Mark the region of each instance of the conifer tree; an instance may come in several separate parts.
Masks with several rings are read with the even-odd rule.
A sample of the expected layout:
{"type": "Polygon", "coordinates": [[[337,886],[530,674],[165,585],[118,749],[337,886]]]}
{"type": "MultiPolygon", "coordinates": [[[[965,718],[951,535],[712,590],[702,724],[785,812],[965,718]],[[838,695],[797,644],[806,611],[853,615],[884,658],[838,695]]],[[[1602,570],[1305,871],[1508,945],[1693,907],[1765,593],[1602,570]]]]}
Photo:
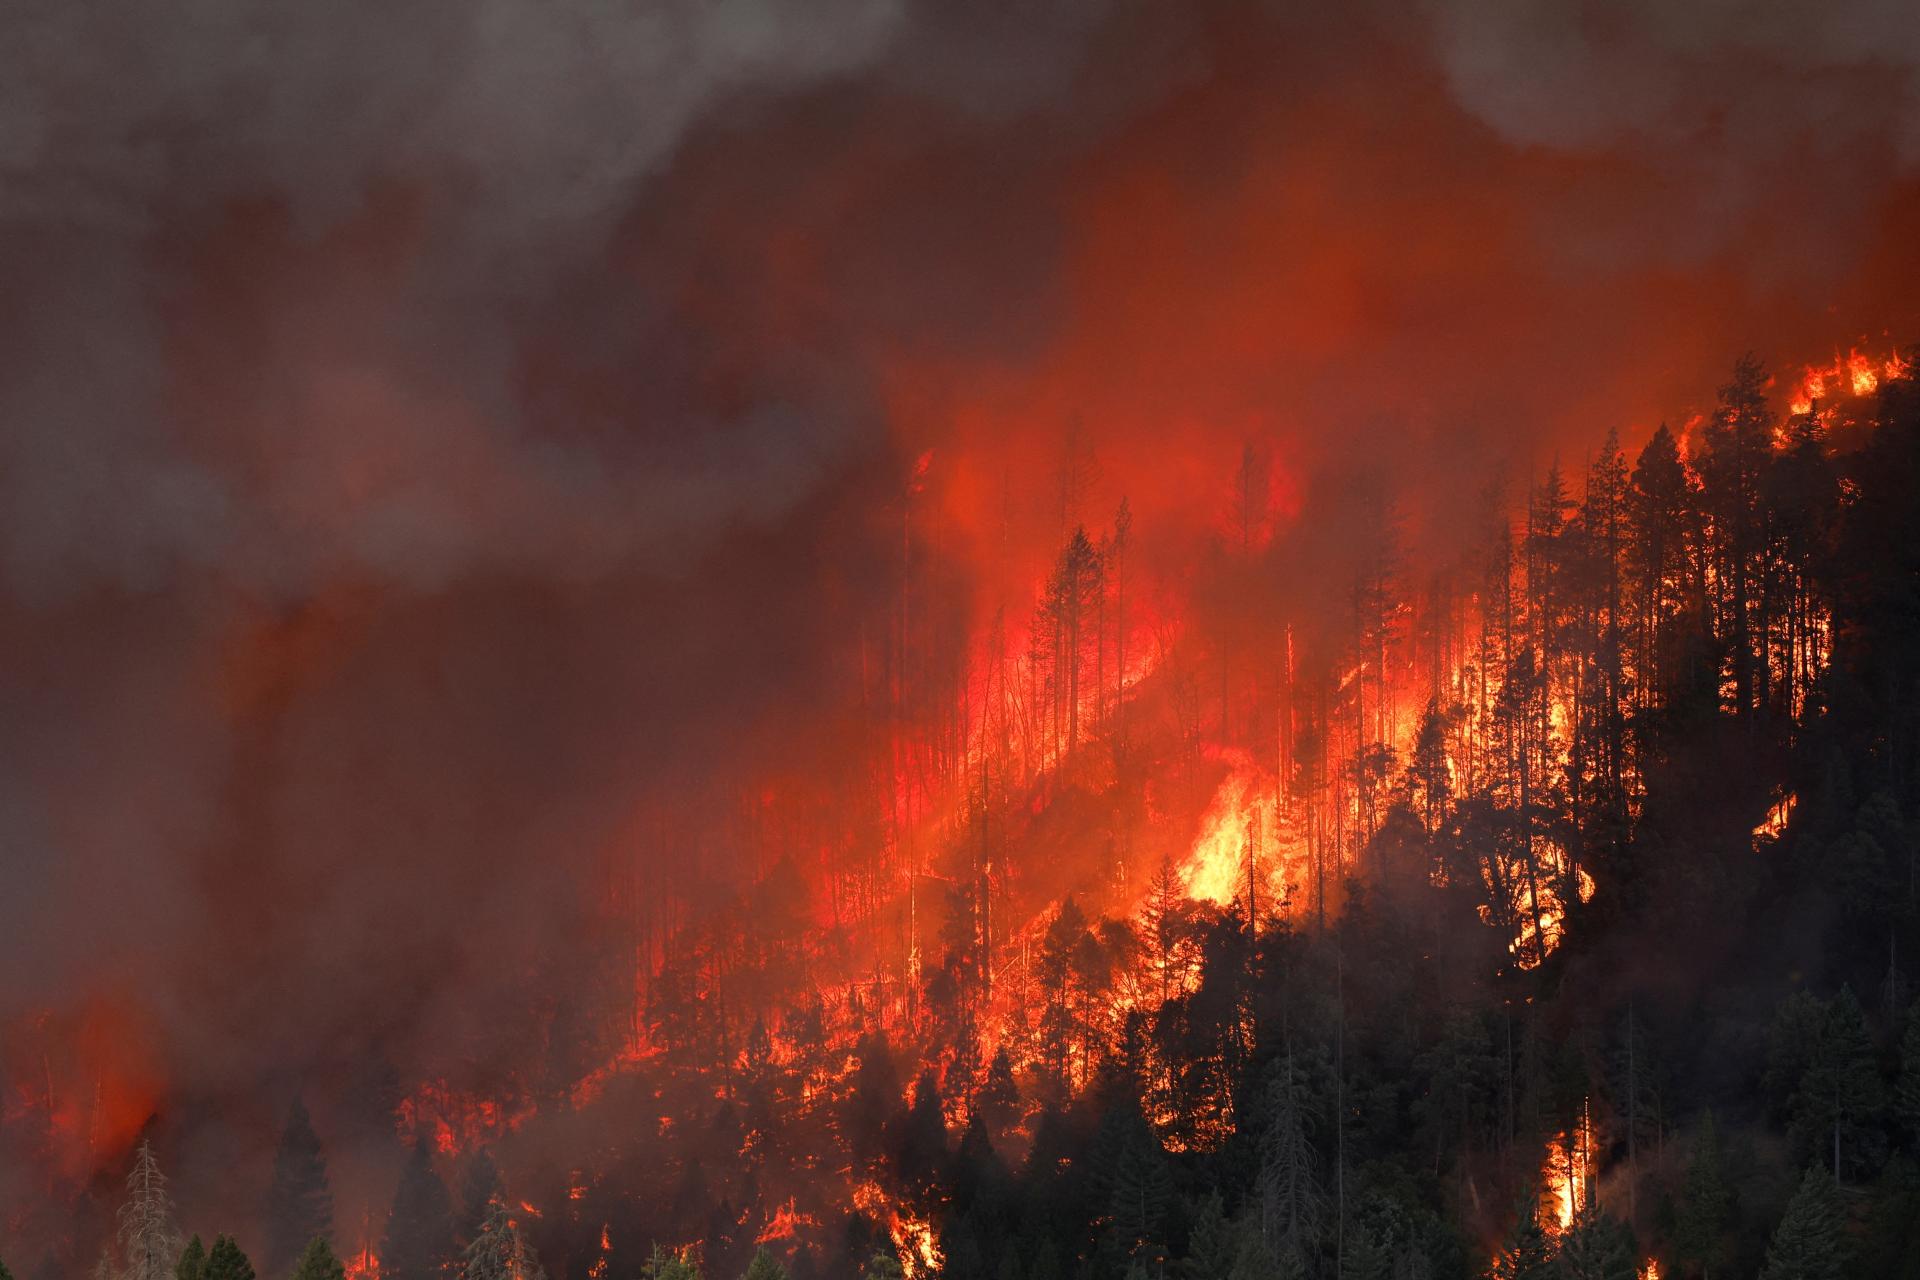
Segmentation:
{"type": "Polygon", "coordinates": [[[1318,1247],[1326,1199],[1318,1178],[1318,1158],[1311,1141],[1303,1085],[1290,1050],[1277,1064],[1267,1092],[1269,1115],[1261,1146],[1261,1232],[1264,1242],[1278,1255],[1292,1255],[1304,1264],[1318,1247]]]}
{"type": "Polygon", "coordinates": [[[1725,1236],[1731,1217],[1733,1198],[1727,1183],[1724,1158],[1714,1118],[1709,1111],[1702,1120],[1682,1190],[1675,1230],[1675,1244],[1682,1260],[1697,1268],[1704,1280],[1711,1280],[1725,1261],[1725,1236]]]}
{"type": "Polygon", "coordinates": [[[250,1261],[234,1239],[225,1235],[218,1235],[208,1255],[201,1280],[256,1280],[256,1273],[250,1261]]]}
{"type": "Polygon", "coordinates": [[[1181,1268],[1181,1275],[1188,1280],[1225,1280],[1235,1261],[1239,1243],[1237,1234],[1225,1217],[1222,1196],[1215,1190],[1208,1194],[1194,1214],[1189,1233],[1187,1257],[1181,1268]]]}
{"type": "MultiPolygon", "coordinates": [[[[871,1257],[863,1270],[861,1280],[903,1280],[904,1274],[898,1257],[888,1250],[880,1250],[871,1257]]],[[[1018,1255],[1010,1241],[1007,1257],[1013,1258],[1017,1271],[1018,1255]]],[[[1007,1269],[1004,1258],[1001,1269],[1002,1276],[1006,1275],[1007,1269]]]]}
{"type": "Polygon", "coordinates": [[[164,1175],[160,1172],[149,1142],[144,1139],[137,1148],[134,1165],[127,1178],[127,1199],[118,1211],[118,1234],[124,1269],[119,1280],[168,1280],[182,1251],[164,1175]]]}
{"type": "Polygon", "coordinates": [[[449,1193],[433,1165],[431,1153],[424,1141],[418,1141],[401,1175],[380,1251],[381,1280],[440,1280],[456,1255],[449,1193]]]}
{"type": "Polygon", "coordinates": [[[520,1232],[509,1216],[504,1202],[497,1197],[492,1202],[479,1234],[467,1247],[461,1271],[462,1280],[545,1280],[545,1274],[520,1232]]]}
{"type": "Polygon", "coordinates": [[[345,1280],[345,1265],[336,1257],[326,1239],[321,1236],[315,1236],[303,1252],[293,1272],[293,1280],[345,1280]]]}
{"type": "Polygon", "coordinates": [[[763,1248],[756,1252],[743,1276],[743,1280],[788,1280],[788,1272],[773,1256],[770,1252],[763,1248]]]}
{"type": "Polygon", "coordinates": [[[1863,1010],[1849,987],[1843,987],[1826,1007],[1820,1037],[1793,1101],[1794,1116],[1806,1142],[1830,1139],[1831,1170],[1837,1180],[1844,1180],[1849,1168],[1864,1164],[1877,1154],[1880,1116],[1886,1100],[1863,1010]]]}
{"type": "Polygon", "coordinates": [[[1541,1224],[1537,1205],[1529,1201],[1523,1204],[1489,1271],[1492,1280],[1554,1280],[1554,1250],[1541,1224]]]}
{"type": "Polygon", "coordinates": [[[297,1098],[291,1108],[275,1158],[266,1210],[267,1244],[266,1263],[270,1277],[284,1274],[314,1239],[331,1237],[333,1208],[323,1151],[303,1101],[297,1098]]]}
{"type": "Polygon", "coordinates": [[[207,1254],[199,1236],[195,1234],[182,1251],[174,1270],[175,1280],[203,1280],[205,1270],[207,1254]]]}
{"type": "Polygon", "coordinates": [[[489,1151],[481,1147],[466,1161],[461,1174],[456,1242],[462,1251],[478,1237],[494,1200],[502,1191],[498,1169],[489,1151]]]}
{"type": "Polygon", "coordinates": [[[1632,1234],[1623,1223],[1589,1204],[1581,1209],[1560,1242],[1556,1263],[1559,1280],[1634,1280],[1638,1270],[1632,1234]]]}
{"type": "Polygon", "coordinates": [[[642,1280],[703,1280],[699,1268],[682,1253],[667,1251],[657,1244],[653,1248],[648,1262],[642,1267],[641,1274],[642,1280]]]}
{"type": "Polygon", "coordinates": [[[1847,1273],[1843,1214],[1837,1186],[1830,1174],[1816,1162],[1804,1176],[1768,1246],[1761,1280],[1838,1280],[1847,1273]]]}

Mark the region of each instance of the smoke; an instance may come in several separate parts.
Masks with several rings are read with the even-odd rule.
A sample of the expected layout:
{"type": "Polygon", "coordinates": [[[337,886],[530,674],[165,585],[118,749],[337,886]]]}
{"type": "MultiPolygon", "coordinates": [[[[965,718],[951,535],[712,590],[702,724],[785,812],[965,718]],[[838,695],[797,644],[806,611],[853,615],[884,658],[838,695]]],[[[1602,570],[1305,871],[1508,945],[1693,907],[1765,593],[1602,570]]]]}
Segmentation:
{"type": "Polygon", "coordinates": [[[769,767],[830,776],[872,606],[889,590],[905,475],[928,454],[923,505],[963,601],[1020,600],[1059,535],[1061,441],[1076,425],[1100,462],[1093,521],[1130,499],[1147,571],[1176,583],[1217,528],[1228,474],[1249,439],[1272,453],[1281,512],[1337,520],[1344,476],[1373,469],[1420,481],[1402,500],[1429,528],[1452,528],[1490,458],[1533,464],[1686,411],[1741,349],[1789,360],[1914,331],[1920,47],[1898,4],[1617,6],[1432,3],[1310,15],[1262,5],[795,3],[197,3],[8,6],[0,107],[0,1025],[103,998],[140,1008],[165,1087],[255,1120],[316,1070],[381,1056],[423,1073],[522,1057],[518,994],[584,955],[581,893],[609,858],[637,861],[649,890],[671,875],[727,881],[749,859],[710,824],[684,849],[637,841],[634,815],[668,797],[690,810],[769,767]]]}

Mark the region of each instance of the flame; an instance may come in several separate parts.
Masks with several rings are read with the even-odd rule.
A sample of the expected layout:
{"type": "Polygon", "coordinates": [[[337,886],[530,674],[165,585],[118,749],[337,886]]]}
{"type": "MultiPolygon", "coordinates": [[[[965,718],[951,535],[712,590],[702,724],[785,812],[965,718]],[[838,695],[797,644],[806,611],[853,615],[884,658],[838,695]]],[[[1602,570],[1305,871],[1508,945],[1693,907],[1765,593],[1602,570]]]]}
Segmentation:
{"type": "Polygon", "coordinates": [[[855,1188],[853,1200],[856,1207],[885,1223],[906,1280],[931,1280],[939,1274],[945,1263],[944,1254],[932,1223],[896,1204],[878,1184],[866,1181],[855,1188]]]}
{"type": "Polygon", "coordinates": [[[1591,1199],[1594,1144],[1589,1103],[1583,1102],[1580,1115],[1573,1129],[1555,1136],[1549,1143],[1541,1174],[1543,1189],[1542,1199],[1548,1212],[1546,1221],[1553,1234],[1563,1233],[1570,1228],[1577,1214],[1591,1199]]]}
{"type": "Polygon", "coordinates": [[[757,1243],[794,1239],[801,1229],[820,1225],[814,1216],[797,1211],[796,1198],[790,1198],[784,1204],[777,1206],[768,1221],[755,1238],[757,1243]]]}
{"type": "Polygon", "coordinates": [[[1785,792],[1778,797],[1770,807],[1760,823],[1753,828],[1751,833],[1756,843],[1763,839],[1777,839],[1785,830],[1797,803],[1797,793],[1785,792]]]}
{"type": "Polygon", "coordinates": [[[1844,357],[1836,355],[1831,365],[1806,368],[1789,405],[1792,414],[1803,415],[1812,411],[1816,403],[1843,396],[1863,397],[1872,394],[1884,380],[1902,377],[1907,373],[1907,362],[1896,353],[1883,358],[1876,358],[1854,348],[1844,357]]]}

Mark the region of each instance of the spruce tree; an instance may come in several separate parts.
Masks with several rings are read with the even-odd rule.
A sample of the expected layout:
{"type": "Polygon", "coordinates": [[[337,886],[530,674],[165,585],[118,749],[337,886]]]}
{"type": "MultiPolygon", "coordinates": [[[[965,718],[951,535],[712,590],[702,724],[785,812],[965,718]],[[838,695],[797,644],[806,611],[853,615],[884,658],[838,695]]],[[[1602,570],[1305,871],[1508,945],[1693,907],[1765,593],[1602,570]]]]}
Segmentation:
{"type": "Polygon", "coordinates": [[[1808,1169],[1770,1242],[1760,1280],[1838,1280],[1847,1274],[1843,1214],[1837,1186],[1830,1174],[1817,1163],[1808,1169]]]}
{"type": "Polygon", "coordinates": [[[1554,1280],[1554,1250],[1541,1224],[1537,1205],[1530,1200],[1522,1205],[1515,1222],[1501,1246],[1488,1273],[1494,1280],[1554,1280]]]}
{"type": "Polygon", "coordinates": [[[496,1164],[488,1150],[482,1147],[467,1160],[461,1174],[456,1242],[462,1252],[477,1238],[488,1216],[492,1203],[502,1192],[501,1182],[496,1164]]]}
{"type": "Polygon", "coordinates": [[[1291,1255],[1305,1264],[1317,1249],[1326,1205],[1317,1170],[1318,1158],[1310,1138],[1303,1082],[1290,1052],[1277,1062],[1266,1092],[1269,1114],[1261,1145],[1261,1225],[1263,1241],[1278,1255],[1291,1255]]]}
{"type": "Polygon", "coordinates": [[[1215,1189],[1202,1201],[1194,1214],[1189,1232],[1187,1257],[1181,1268],[1181,1274],[1188,1280],[1225,1280],[1235,1260],[1238,1248],[1237,1235],[1225,1217],[1222,1198],[1215,1189]]]}
{"type": "Polygon", "coordinates": [[[207,1254],[200,1238],[196,1233],[182,1250],[174,1271],[175,1280],[203,1280],[207,1258],[207,1254]]]}
{"type": "Polygon", "coordinates": [[[1638,1270],[1633,1237],[1625,1224],[1588,1204],[1579,1212],[1560,1242],[1557,1258],[1557,1271],[1561,1280],[1634,1280],[1638,1270]]]}
{"type": "Polygon", "coordinates": [[[763,1248],[756,1252],[744,1274],[743,1280],[788,1280],[788,1272],[773,1256],[770,1252],[763,1248]]]}
{"type": "Polygon", "coordinates": [[[291,1108],[275,1158],[266,1211],[267,1239],[266,1263],[269,1276],[285,1275],[313,1239],[331,1237],[333,1208],[323,1151],[303,1102],[297,1098],[291,1108]]]}
{"type": "Polygon", "coordinates": [[[424,1141],[417,1142],[399,1181],[379,1255],[382,1280],[443,1280],[446,1266],[456,1257],[450,1199],[445,1185],[434,1168],[431,1153],[424,1141]]]}
{"type": "Polygon", "coordinates": [[[1681,1260],[1698,1269],[1704,1280],[1711,1280],[1726,1260],[1725,1234],[1731,1219],[1733,1200],[1726,1178],[1723,1153],[1713,1117],[1709,1111],[1702,1120],[1682,1190],[1675,1227],[1675,1246],[1681,1260]]]}
{"type": "Polygon", "coordinates": [[[309,1243],[299,1259],[293,1273],[293,1280],[345,1280],[345,1265],[336,1257],[326,1239],[316,1235],[309,1243]]]}
{"type": "Polygon", "coordinates": [[[1864,1013],[1849,987],[1843,987],[1826,1008],[1821,1034],[1793,1101],[1794,1117],[1806,1144],[1829,1149],[1823,1153],[1836,1180],[1844,1180],[1849,1169],[1869,1163],[1880,1154],[1880,1120],[1886,1099],[1864,1013]]]}
{"type": "Polygon", "coordinates": [[[256,1280],[256,1273],[248,1258],[233,1238],[219,1234],[208,1254],[201,1280],[256,1280]]]}
{"type": "MultiPolygon", "coordinates": [[[[870,1258],[862,1272],[861,1280],[903,1280],[904,1272],[898,1257],[888,1250],[880,1250],[870,1258]]],[[[1001,1273],[1003,1277],[1007,1274],[1006,1259],[1012,1258],[1017,1273],[1018,1257],[1010,1241],[1007,1255],[1002,1260],[1001,1273]]]]}
{"type": "Polygon", "coordinates": [[[641,1274],[642,1280],[703,1280],[699,1268],[679,1252],[670,1252],[655,1244],[648,1262],[642,1267],[641,1274]]]}

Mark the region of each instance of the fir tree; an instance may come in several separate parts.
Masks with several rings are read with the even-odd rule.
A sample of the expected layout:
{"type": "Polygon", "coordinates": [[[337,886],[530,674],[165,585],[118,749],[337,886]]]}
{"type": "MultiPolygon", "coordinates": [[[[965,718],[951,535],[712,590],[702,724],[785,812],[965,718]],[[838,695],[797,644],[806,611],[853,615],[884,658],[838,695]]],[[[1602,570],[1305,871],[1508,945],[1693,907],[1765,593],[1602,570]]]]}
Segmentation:
{"type": "Polygon", "coordinates": [[[119,1280],[168,1280],[180,1256],[181,1246],[164,1177],[160,1172],[149,1142],[143,1139],[136,1152],[135,1163],[126,1180],[128,1196],[118,1213],[119,1241],[125,1268],[119,1280]]]}
{"type": "Polygon", "coordinates": [[[326,1239],[321,1236],[315,1236],[303,1252],[293,1272],[293,1280],[345,1280],[345,1266],[334,1254],[326,1239]]]}
{"type": "Polygon", "coordinates": [[[1675,1226],[1675,1246],[1681,1260],[1698,1269],[1704,1280],[1711,1280],[1726,1260],[1725,1238],[1733,1206],[1732,1194],[1727,1184],[1724,1157],[1713,1115],[1707,1112],[1702,1121],[1684,1183],[1675,1226]]]}
{"type": "Polygon", "coordinates": [[[208,1254],[201,1280],[256,1280],[256,1273],[248,1258],[233,1238],[219,1234],[208,1254]]]}
{"type": "Polygon", "coordinates": [[[303,1101],[295,1099],[276,1152],[266,1211],[268,1244],[266,1258],[269,1276],[283,1275],[314,1239],[331,1237],[333,1208],[324,1156],[303,1101]]]}
{"type": "Polygon", "coordinates": [[[1524,1204],[1493,1262],[1488,1274],[1494,1280],[1554,1280],[1554,1249],[1540,1222],[1537,1206],[1530,1201],[1524,1204]]]}
{"type": "Polygon", "coordinates": [[[1231,1270],[1238,1251],[1238,1237],[1225,1216],[1221,1194],[1216,1190],[1210,1192],[1195,1211],[1189,1232],[1187,1256],[1180,1273],[1189,1280],[1224,1280],[1231,1270]]]}
{"type": "Polygon", "coordinates": [[[1879,1118],[1886,1099],[1864,1013],[1849,987],[1842,987],[1825,1011],[1821,1034],[1794,1099],[1794,1116],[1807,1142],[1831,1139],[1831,1170],[1837,1180],[1843,1180],[1850,1167],[1865,1164],[1879,1154],[1879,1118]]]}
{"type": "Polygon", "coordinates": [[[1557,1272],[1561,1280],[1634,1280],[1638,1270],[1635,1248],[1631,1233],[1625,1224],[1588,1204],[1579,1212],[1560,1242],[1557,1258],[1557,1272]]]}
{"type": "Polygon", "coordinates": [[[381,1280],[440,1280],[456,1255],[449,1195],[433,1165],[431,1153],[424,1141],[417,1142],[399,1181],[380,1252],[381,1280]]]}
{"type": "MultiPolygon", "coordinates": [[[[868,1261],[862,1273],[861,1280],[903,1280],[904,1272],[899,1260],[891,1251],[883,1250],[876,1252],[868,1261]]],[[[1013,1259],[1017,1269],[1018,1255],[1012,1251],[1013,1247],[1009,1242],[1009,1252],[1007,1256],[1013,1259]]],[[[1001,1270],[1003,1277],[1007,1272],[1004,1258],[1001,1270]]]]}
{"type": "Polygon", "coordinates": [[[1843,1214],[1836,1182],[1824,1168],[1817,1164],[1809,1168],[1769,1243],[1761,1280],[1838,1280],[1847,1274],[1843,1214]]]}
{"type": "Polygon", "coordinates": [[[203,1280],[206,1264],[207,1254],[200,1238],[196,1233],[182,1250],[174,1271],[175,1280],[203,1280]]]}
{"type": "Polygon", "coordinates": [[[763,1248],[757,1251],[743,1276],[743,1280],[788,1280],[788,1272],[773,1256],[770,1252],[763,1248]]]}
{"type": "Polygon", "coordinates": [[[668,1251],[656,1244],[653,1248],[649,1260],[641,1270],[642,1280],[703,1280],[699,1268],[682,1253],[668,1251]]]}
{"type": "Polygon", "coordinates": [[[503,1193],[497,1167],[489,1151],[482,1147],[466,1161],[461,1174],[456,1242],[462,1252],[478,1237],[495,1198],[503,1193]]]}
{"type": "Polygon", "coordinates": [[[1290,1052],[1276,1064],[1267,1095],[1269,1115],[1261,1146],[1261,1235],[1277,1255],[1291,1255],[1305,1263],[1317,1248],[1326,1205],[1317,1170],[1318,1158],[1310,1139],[1303,1085],[1290,1052]]]}

